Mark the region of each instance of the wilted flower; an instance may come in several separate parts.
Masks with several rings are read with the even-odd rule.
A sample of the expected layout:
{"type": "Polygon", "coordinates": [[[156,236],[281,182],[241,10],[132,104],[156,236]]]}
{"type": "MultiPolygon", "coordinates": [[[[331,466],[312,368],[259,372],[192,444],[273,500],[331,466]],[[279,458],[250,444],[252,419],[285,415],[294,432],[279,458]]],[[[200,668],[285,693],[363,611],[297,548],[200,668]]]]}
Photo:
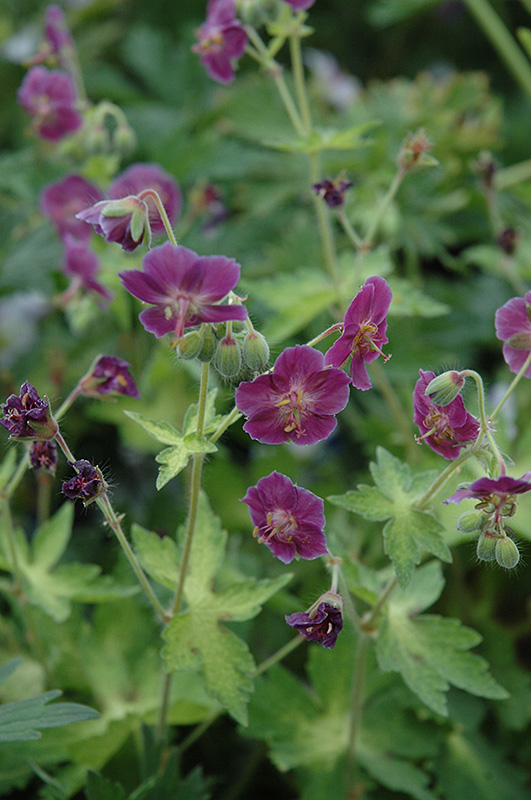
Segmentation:
{"type": "Polygon", "coordinates": [[[99,269],[99,260],[84,241],[77,240],[68,233],[65,237],[65,254],[63,264],[63,271],[73,280],[63,296],[63,302],[66,303],[78,290],[83,289],[96,292],[106,299],[111,299],[112,295],[96,279],[99,269]]]}
{"type": "Polygon", "coordinates": [[[59,140],[81,127],[83,121],[75,107],[76,101],[76,93],[72,79],[66,73],[56,70],[50,71],[40,66],[35,66],[28,71],[18,91],[17,100],[33,118],[33,128],[39,137],[53,141],[59,140]]]}
{"type": "Polygon", "coordinates": [[[77,461],[68,463],[76,470],[77,474],[68,481],[63,482],[61,489],[63,494],[70,499],[74,500],[80,498],[86,506],[107,490],[107,485],[99,468],[95,467],[86,460],[82,459],[77,461]]]}
{"type": "Polygon", "coordinates": [[[220,83],[227,84],[231,83],[235,76],[234,64],[244,53],[247,45],[248,37],[240,22],[236,17],[234,0],[209,0],[206,21],[196,32],[199,41],[192,47],[193,51],[199,54],[209,76],[220,83]]]}
{"type": "MultiPolygon", "coordinates": [[[[496,337],[504,342],[502,350],[504,358],[511,372],[518,373],[523,366],[531,351],[531,292],[527,292],[525,296],[513,298],[496,311],[495,318],[496,337]]],[[[531,364],[524,373],[525,377],[531,378],[531,364]]]]}
{"type": "Polygon", "coordinates": [[[317,642],[326,648],[332,649],[336,643],[338,635],[342,629],[343,625],[341,597],[333,592],[327,592],[306,612],[298,612],[285,617],[287,624],[295,629],[309,641],[317,642]]]}
{"type": "Polygon", "coordinates": [[[0,420],[0,424],[10,432],[10,438],[46,441],[53,439],[58,431],[58,425],[52,415],[46,398],[40,399],[36,389],[26,380],[21,387],[19,396],[11,394],[0,407],[4,418],[0,420]]]}
{"type": "Polygon", "coordinates": [[[513,496],[531,491],[531,472],[526,472],[519,480],[504,474],[496,479],[484,477],[472,482],[468,488],[461,488],[443,502],[446,504],[450,503],[459,504],[463,499],[472,498],[481,501],[481,505],[490,505],[497,509],[501,509],[511,504],[513,496]]]}
{"type": "Polygon", "coordinates": [[[325,363],[338,367],[342,367],[352,354],[350,370],[352,385],[361,390],[369,390],[372,386],[365,365],[373,361],[381,354],[386,362],[391,355],[384,355],[381,348],[389,341],[386,335],[387,323],[387,314],[392,298],[391,290],[383,278],[377,276],[368,278],[350,305],[345,315],[342,335],[325,354],[325,363]]]}
{"type": "Polygon", "coordinates": [[[271,373],[259,376],[255,380],[241,383],[236,391],[235,400],[238,409],[249,418],[242,428],[254,439],[269,444],[278,444],[292,440],[296,445],[310,445],[327,438],[338,424],[334,416],[345,408],[349,397],[349,379],[343,371],[332,367],[326,369],[323,354],[306,345],[298,345],[284,350],[277,359],[271,373]]]}
{"type": "Polygon", "coordinates": [[[233,260],[222,256],[201,256],[184,247],[176,247],[168,242],[149,251],[142,261],[143,271],[133,270],[119,273],[122,283],[131,294],[155,307],[141,312],[139,317],[145,329],[159,338],[172,332],[177,340],[184,334],[185,328],[199,325],[204,322],[222,322],[230,320],[244,320],[247,316],[247,310],[241,305],[219,305],[226,295],[233,290],[239,279],[241,266],[233,260]]]}
{"type": "MultiPolygon", "coordinates": [[[[130,196],[138,196],[147,189],[151,189],[157,192],[162,202],[171,225],[174,225],[179,215],[182,203],[182,195],[177,181],[157,164],[139,163],[130,166],[114,180],[109,189],[109,198],[115,200],[130,196]]],[[[140,198],[146,203],[149,214],[149,223],[152,233],[164,232],[165,228],[152,196],[147,195],[140,198]]]]}
{"type": "Polygon", "coordinates": [[[129,372],[129,363],[117,357],[102,355],[96,359],[87,373],[79,382],[80,389],[83,395],[91,397],[106,396],[128,396],[137,398],[140,396],[135,382],[129,372]]]}
{"type": "Polygon", "coordinates": [[[462,397],[458,396],[448,404],[443,406],[437,405],[425,394],[426,388],[435,377],[434,372],[419,370],[420,377],[416,384],[413,395],[414,413],[414,422],[418,425],[421,435],[416,441],[424,441],[437,453],[449,460],[457,458],[462,448],[467,444],[475,440],[479,432],[479,421],[466,410],[462,397]]]}
{"type": "Polygon", "coordinates": [[[34,441],[30,447],[29,456],[31,465],[36,471],[43,469],[50,474],[55,475],[58,459],[58,448],[54,441],[34,441]]]}
{"type": "Polygon", "coordinates": [[[97,203],[93,206],[77,213],[76,218],[92,225],[96,233],[103,237],[106,241],[119,243],[126,252],[133,252],[140,244],[148,227],[149,213],[146,201],[134,196],[129,196],[116,200],[104,200],[97,203]]]}
{"type": "Polygon", "coordinates": [[[96,186],[78,175],[70,175],[59,181],[48,185],[41,194],[40,201],[40,211],[51,220],[57,228],[59,235],[63,238],[68,234],[85,241],[89,239],[92,233],[91,228],[83,221],[76,218],[76,214],[102,199],[103,195],[96,186]]]}
{"type": "Polygon", "coordinates": [[[287,476],[274,471],[268,476],[260,479],[255,486],[248,489],[242,501],[248,505],[251,518],[255,526],[253,533],[259,543],[264,543],[276,557],[286,564],[291,562],[296,555],[309,561],[327,553],[326,539],[324,533],[325,520],[322,500],[308,490],[294,485],[287,476]]]}
{"type": "Polygon", "coordinates": [[[345,201],[345,195],[347,190],[353,186],[353,182],[339,178],[334,181],[330,179],[324,179],[320,182],[312,185],[312,187],[317,193],[327,204],[331,208],[343,205],[345,201]]]}

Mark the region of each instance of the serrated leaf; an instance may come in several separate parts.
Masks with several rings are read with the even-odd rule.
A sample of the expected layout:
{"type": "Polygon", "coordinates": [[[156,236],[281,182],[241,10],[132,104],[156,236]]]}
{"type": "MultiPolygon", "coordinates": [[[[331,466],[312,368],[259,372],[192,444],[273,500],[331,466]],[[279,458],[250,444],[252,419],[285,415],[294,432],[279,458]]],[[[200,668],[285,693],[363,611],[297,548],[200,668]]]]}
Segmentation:
{"type": "Polygon", "coordinates": [[[186,466],[191,456],[216,452],[218,448],[205,438],[192,433],[182,438],[174,446],[166,448],[159,453],[154,459],[160,464],[159,472],[156,483],[157,490],[163,488],[168,482],[179,474],[186,466]]]}
{"type": "Polygon", "coordinates": [[[314,154],[329,150],[351,150],[370,144],[367,140],[362,139],[363,134],[370,130],[380,123],[372,121],[363,123],[347,130],[341,131],[334,129],[324,129],[314,130],[310,136],[287,140],[276,140],[268,139],[260,141],[263,146],[286,152],[314,154]]]}
{"type": "Polygon", "coordinates": [[[164,444],[171,445],[179,445],[182,441],[182,435],[177,429],[168,423],[152,420],[139,413],[130,411],[124,411],[124,414],[137,423],[154,439],[164,444]]]}
{"type": "Polygon", "coordinates": [[[176,584],[180,560],[176,543],[168,536],[161,537],[156,534],[134,523],[131,532],[135,552],[142,566],[152,578],[162,585],[170,589],[174,589],[176,584]]]}
{"type": "MultiPolygon", "coordinates": [[[[203,426],[203,434],[206,435],[215,432],[224,419],[226,415],[216,415],[215,405],[218,389],[214,388],[208,392],[206,402],[203,426]]],[[[183,435],[193,434],[197,432],[198,407],[198,403],[194,403],[189,406],[186,412],[183,423],[183,435]]]]}

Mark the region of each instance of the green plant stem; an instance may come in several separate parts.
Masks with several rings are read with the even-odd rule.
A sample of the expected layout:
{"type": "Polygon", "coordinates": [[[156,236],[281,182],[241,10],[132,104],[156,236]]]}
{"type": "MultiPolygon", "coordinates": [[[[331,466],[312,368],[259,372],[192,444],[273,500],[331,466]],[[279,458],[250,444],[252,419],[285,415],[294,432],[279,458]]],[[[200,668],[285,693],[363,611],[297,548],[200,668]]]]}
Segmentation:
{"type": "Polygon", "coordinates": [[[343,328],[343,322],[339,323],[335,323],[323,332],[317,336],[307,342],[306,341],[306,346],[313,347],[321,341],[326,338],[333,333],[337,331],[341,331],[343,328]]]}
{"type": "Polygon", "coordinates": [[[415,510],[423,510],[428,504],[431,499],[439,492],[455,473],[473,454],[471,451],[465,451],[441,472],[424,494],[414,505],[415,510]]]}
{"type": "Polygon", "coordinates": [[[16,543],[16,539],[10,507],[8,499],[3,497],[0,504],[0,510],[4,519],[4,524],[3,529],[6,535],[7,541],[7,547],[9,554],[10,565],[12,570],[13,575],[14,593],[20,597],[22,594],[22,579],[16,543]]]}
{"type": "Polygon", "coordinates": [[[361,620],[357,612],[349,589],[348,588],[344,575],[341,569],[339,571],[340,591],[343,602],[343,609],[346,616],[348,617],[356,631],[361,631],[361,620]]]}
{"type": "Polygon", "coordinates": [[[357,751],[363,711],[363,696],[367,658],[369,643],[369,637],[361,632],[359,640],[354,670],[351,693],[349,733],[346,764],[346,799],[353,797],[353,789],[357,763],[357,751]]]}
{"type": "Polygon", "coordinates": [[[465,0],[469,9],[490,41],[516,80],[527,94],[531,97],[531,65],[498,15],[487,0],[465,0]]]}
{"type": "Polygon", "coordinates": [[[466,369],[461,374],[474,379],[477,389],[481,428],[477,440],[478,446],[483,435],[486,436],[489,442],[492,452],[496,459],[502,475],[506,473],[506,467],[505,462],[500,452],[492,433],[490,421],[486,415],[484,389],[482,379],[477,371],[466,369]]]}
{"type": "Polygon", "coordinates": [[[399,167],[385,195],[380,204],[365,236],[362,245],[363,249],[371,249],[373,245],[373,239],[384,216],[389,206],[396,195],[401,184],[407,172],[404,168],[399,166],[399,167]]]}
{"type": "Polygon", "coordinates": [[[372,363],[372,370],[377,386],[382,393],[397,427],[402,434],[409,459],[412,461],[417,461],[417,451],[410,420],[405,411],[400,400],[388,378],[382,365],[378,360],[372,363]]]}
{"type": "Polygon", "coordinates": [[[353,245],[356,251],[362,250],[364,247],[364,242],[360,235],[357,233],[352,224],[345,214],[344,209],[340,207],[336,213],[338,219],[349,239],[353,245]]]}
{"type": "Polygon", "coordinates": [[[501,409],[520,381],[531,364],[531,351],[526,360],[521,368],[514,378],[504,395],[490,416],[490,423],[494,422],[501,409]]]}
{"type": "Polygon", "coordinates": [[[66,399],[63,402],[59,408],[54,414],[54,417],[57,421],[60,420],[69,409],[73,403],[82,392],[80,385],[78,384],[70,393],[66,399]]]}
{"type": "Polygon", "coordinates": [[[19,484],[29,465],[29,447],[26,447],[23,455],[19,461],[14,473],[5,488],[3,492],[0,493],[0,496],[9,499],[13,494],[19,484]]]}
{"type": "Polygon", "coordinates": [[[530,159],[496,171],[493,178],[496,189],[501,191],[528,180],[531,179],[531,159],[530,159]]]}
{"type": "Polygon", "coordinates": [[[311,133],[313,128],[309,103],[306,88],[301,48],[301,40],[298,34],[294,33],[289,38],[290,55],[297,98],[300,112],[307,134],[311,133]]]}
{"type": "Polygon", "coordinates": [[[236,406],[234,407],[217,429],[212,435],[209,440],[211,443],[215,443],[232,424],[242,416],[241,411],[240,413],[236,406]]]}
{"type": "Polygon", "coordinates": [[[75,457],[67,445],[61,433],[57,432],[55,439],[61,450],[69,462],[73,463],[76,461],[75,457]]]}
{"type": "MultiPolygon", "coordinates": [[[[342,304],[342,297],[340,276],[338,271],[336,250],[332,228],[328,208],[324,202],[317,194],[313,193],[313,201],[318,223],[321,240],[323,257],[326,268],[333,282],[339,307],[341,308],[342,304]]],[[[319,153],[312,153],[308,155],[310,166],[310,182],[312,185],[318,183],[321,177],[321,162],[319,153]]]]}
{"type": "Polygon", "coordinates": [[[156,205],[160,217],[165,229],[167,235],[172,245],[177,246],[177,241],[170,222],[163,204],[158,193],[152,189],[146,189],[137,196],[142,200],[146,197],[151,197],[156,205]]]}

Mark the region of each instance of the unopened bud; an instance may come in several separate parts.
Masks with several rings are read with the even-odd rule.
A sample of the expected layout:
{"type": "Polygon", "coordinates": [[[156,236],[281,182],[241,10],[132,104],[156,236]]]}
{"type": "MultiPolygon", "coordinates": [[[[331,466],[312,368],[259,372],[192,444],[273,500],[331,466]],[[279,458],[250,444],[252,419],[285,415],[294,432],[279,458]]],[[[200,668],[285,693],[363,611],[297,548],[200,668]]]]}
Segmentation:
{"type": "Polygon", "coordinates": [[[477,544],[477,556],[479,560],[487,562],[494,561],[496,557],[496,549],[498,538],[490,533],[482,533],[479,538],[477,544]]]}
{"type": "Polygon", "coordinates": [[[425,396],[429,396],[431,401],[436,405],[441,406],[449,405],[460,393],[465,383],[466,377],[459,372],[452,370],[443,373],[432,380],[427,386],[425,390],[425,396]]]}
{"type": "Polygon", "coordinates": [[[408,171],[417,167],[426,166],[436,166],[439,162],[434,158],[426,153],[433,145],[426,137],[422,128],[417,131],[408,135],[403,145],[398,157],[398,163],[401,168],[408,171]]]}
{"type": "Polygon", "coordinates": [[[216,368],[223,377],[229,378],[234,376],[240,371],[241,365],[241,357],[240,348],[237,341],[231,335],[226,335],[218,344],[216,352],[216,368]]]}
{"type": "Polygon", "coordinates": [[[457,528],[460,532],[467,533],[472,532],[480,528],[483,520],[484,516],[480,511],[472,510],[460,515],[457,521],[457,528]]]}
{"type": "Polygon", "coordinates": [[[115,149],[119,151],[120,154],[127,155],[133,151],[136,145],[136,136],[132,128],[125,124],[121,124],[114,130],[113,137],[113,144],[115,149]]]}
{"type": "Polygon", "coordinates": [[[104,153],[110,151],[110,138],[108,130],[102,125],[95,125],[92,129],[88,130],[85,136],[85,145],[88,152],[92,154],[104,153]]]}
{"type": "Polygon", "coordinates": [[[214,331],[210,325],[205,325],[201,333],[201,346],[195,357],[201,362],[205,363],[211,361],[216,351],[217,341],[214,331]]]}
{"type": "Polygon", "coordinates": [[[242,349],[244,360],[253,372],[259,372],[263,370],[269,361],[269,346],[264,336],[260,333],[256,331],[251,331],[244,337],[242,349]]]}
{"type": "Polygon", "coordinates": [[[500,566],[507,569],[513,569],[518,563],[520,559],[520,554],[516,545],[513,540],[508,537],[505,537],[498,540],[495,551],[495,559],[500,566]]]}

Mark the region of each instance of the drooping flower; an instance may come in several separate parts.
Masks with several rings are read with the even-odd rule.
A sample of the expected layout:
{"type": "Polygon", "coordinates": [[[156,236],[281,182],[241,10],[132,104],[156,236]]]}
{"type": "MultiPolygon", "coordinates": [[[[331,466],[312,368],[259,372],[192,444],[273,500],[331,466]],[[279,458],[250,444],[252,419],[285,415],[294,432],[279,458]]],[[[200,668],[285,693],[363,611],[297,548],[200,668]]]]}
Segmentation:
{"type": "Polygon", "coordinates": [[[275,471],[268,476],[260,479],[255,486],[248,489],[242,501],[248,505],[251,518],[255,526],[253,533],[259,543],[264,543],[278,559],[287,564],[297,555],[304,559],[311,560],[327,553],[326,538],[324,532],[325,520],[322,500],[308,490],[294,485],[287,476],[275,471]]]}
{"type": "Polygon", "coordinates": [[[31,465],[36,471],[43,469],[52,475],[55,475],[58,461],[58,448],[54,441],[34,441],[30,447],[29,456],[31,465]]]}
{"type": "MultiPolygon", "coordinates": [[[[109,198],[115,200],[130,196],[138,196],[147,189],[151,189],[157,192],[165,209],[171,225],[175,224],[180,212],[182,204],[182,194],[177,181],[157,164],[143,163],[138,163],[130,166],[114,180],[109,189],[109,198]]],[[[163,233],[165,228],[152,196],[141,197],[148,207],[150,228],[153,233],[163,233]]]]}
{"type": "Polygon", "coordinates": [[[527,472],[518,479],[503,475],[495,479],[484,477],[472,482],[468,488],[461,488],[443,502],[446,504],[451,503],[458,504],[464,499],[469,498],[476,499],[497,509],[509,505],[513,496],[531,491],[531,472],[527,472]]]}
{"type": "Polygon", "coordinates": [[[71,500],[81,499],[86,506],[106,491],[108,487],[99,468],[93,466],[88,460],[82,459],[74,462],[68,462],[76,471],[77,474],[69,480],[62,483],[61,489],[63,494],[71,500]]]}
{"type": "Polygon", "coordinates": [[[222,84],[228,84],[232,82],[235,76],[235,62],[244,54],[248,41],[248,37],[236,15],[234,0],[209,0],[206,21],[196,32],[199,41],[192,47],[193,51],[199,54],[209,76],[222,84]]]}
{"type": "Polygon", "coordinates": [[[83,221],[76,218],[76,214],[97,202],[101,201],[103,195],[96,186],[78,175],[70,175],[59,181],[48,185],[41,194],[40,201],[40,211],[54,223],[60,235],[63,239],[67,233],[81,240],[88,240],[92,233],[91,228],[83,221]]]}
{"type": "Polygon", "coordinates": [[[17,97],[18,101],[31,116],[33,128],[39,137],[52,141],[57,141],[81,127],[83,120],[76,108],[76,94],[73,82],[69,75],[58,70],[48,70],[41,66],[35,66],[28,71],[18,91],[17,97]]]}
{"type": "Polygon", "coordinates": [[[249,418],[242,428],[254,439],[269,444],[278,444],[292,440],[297,445],[310,445],[327,438],[338,424],[334,416],[345,408],[349,397],[349,377],[342,371],[334,367],[326,368],[322,354],[305,344],[285,349],[277,359],[271,373],[261,375],[252,381],[242,382],[236,390],[235,401],[238,409],[249,418]]]}
{"type": "Polygon", "coordinates": [[[96,358],[88,372],[79,382],[80,389],[83,395],[91,397],[97,397],[102,395],[114,397],[121,396],[140,397],[136,384],[129,372],[130,363],[117,357],[103,355],[96,358]]]}
{"type": "Polygon", "coordinates": [[[345,314],[343,332],[340,337],[325,354],[325,363],[339,368],[344,365],[352,354],[350,370],[352,384],[357,388],[364,391],[372,387],[365,365],[382,355],[386,362],[390,357],[382,353],[382,346],[389,342],[386,335],[387,323],[387,314],[392,298],[391,290],[385,280],[378,276],[368,278],[353,300],[345,314]]]}
{"type": "Polygon", "coordinates": [[[310,8],[314,4],[316,0],[286,0],[284,1],[291,5],[294,10],[306,10],[310,8]]]}
{"type": "Polygon", "coordinates": [[[63,296],[63,303],[67,302],[80,290],[94,291],[106,299],[112,299],[112,294],[95,278],[99,271],[99,260],[84,241],[78,240],[66,233],[64,240],[65,244],[65,252],[63,264],[63,269],[66,275],[72,279],[70,285],[63,296]]]}
{"type": "Polygon", "coordinates": [[[247,310],[239,304],[225,305],[219,304],[238,282],[241,268],[234,260],[221,256],[200,256],[188,248],[174,246],[168,242],[149,251],[142,261],[143,271],[135,270],[118,273],[123,285],[135,297],[154,306],[140,313],[139,317],[145,329],[159,338],[172,332],[177,340],[183,336],[185,328],[197,326],[204,322],[215,323],[231,320],[246,320],[247,310]]]}
{"type": "Polygon", "coordinates": [[[327,592],[306,612],[298,612],[285,617],[287,624],[295,629],[309,641],[316,642],[326,648],[331,649],[335,646],[338,635],[343,628],[342,607],[342,601],[340,596],[332,592],[327,592]]]}
{"type": "Polygon", "coordinates": [[[45,15],[45,23],[44,30],[46,39],[52,53],[57,54],[64,48],[73,46],[73,38],[67,24],[65,15],[60,6],[53,4],[47,7],[45,15]]]}
{"type": "Polygon", "coordinates": [[[0,424],[10,432],[10,438],[49,441],[53,439],[58,431],[57,423],[51,414],[50,408],[46,398],[40,399],[36,389],[26,380],[21,386],[19,396],[11,394],[0,407],[3,416],[0,420],[0,424]]]}
{"type": "Polygon", "coordinates": [[[103,200],[88,208],[77,213],[76,218],[92,225],[96,233],[103,237],[106,241],[119,243],[126,252],[131,252],[139,246],[147,230],[149,238],[149,210],[146,202],[135,196],[128,196],[118,200],[103,200]]]}
{"type": "Polygon", "coordinates": [[[420,377],[416,384],[413,395],[414,413],[414,421],[418,426],[421,434],[416,441],[426,441],[432,450],[450,461],[457,458],[462,448],[467,444],[475,440],[479,432],[479,421],[466,410],[462,397],[458,396],[448,404],[443,406],[436,405],[425,393],[426,388],[435,377],[434,372],[419,370],[420,377]]]}
{"type": "MultiPolygon", "coordinates": [[[[531,351],[531,292],[527,292],[524,297],[512,298],[496,311],[495,318],[496,337],[504,342],[502,350],[504,358],[511,372],[518,373],[523,366],[531,351]]],[[[525,377],[531,378],[531,364],[524,373],[525,377]]]]}
{"type": "Polygon", "coordinates": [[[334,181],[330,179],[324,179],[320,182],[312,185],[312,187],[317,193],[327,204],[331,208],[344,205],[346,191],[353,186],[353,182],[339,178],[334,181]]]}

